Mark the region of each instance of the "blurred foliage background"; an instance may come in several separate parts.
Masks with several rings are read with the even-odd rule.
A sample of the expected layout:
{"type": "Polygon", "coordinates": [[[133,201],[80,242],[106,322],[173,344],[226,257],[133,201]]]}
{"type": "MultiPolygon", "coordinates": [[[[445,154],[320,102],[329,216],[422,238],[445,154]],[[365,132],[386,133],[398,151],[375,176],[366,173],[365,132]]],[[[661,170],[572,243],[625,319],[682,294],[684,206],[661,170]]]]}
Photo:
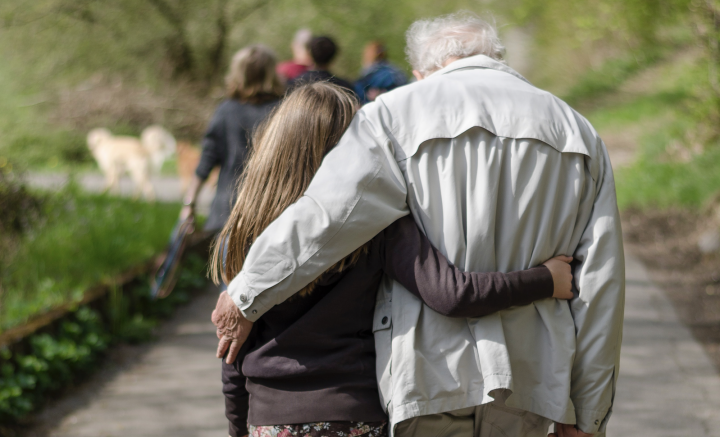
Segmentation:
{"type": "Polygon", "coordinates": [[[443,2],[416,0],[338,2],[329,0],[74,0],[4,0],[0,5],[0,115],[0,161],[35,169],[94,168],[84,143],[85,131],[103,125],[118,133],[135,134],[151,123],[161,123],[179,138],[197,142],[215,105],[223,95],[222,81],[230,55],[244,45],[260,42],[271,46],[283,60],[290,57],[289,43],[297,29],[308,26],[314,33],[334,36],[341,49],[333,70],[351,80],[359,74],[362,45],[377,38],[386,41],[391,61],[410,71],[404,57],[404,32],[414,20],[465,9],[495,20],[508,47],[508,62],[535,83],[567,100],[601,128],[601,134],[620,148],[632,149],[633,161],[643,161],[642,173],[620,178],[620,199],[625,204],[701,204],[717,187],[697,172],[686,167],[700,156],[716,163],[714,155],[703,156],[707,150],[715,148],[720,134],[720,0],[450,0],[443,2]],[[622,181],[640,178],[651,185],[647,190],[624,190],[622,181]],[[668,174],[673,174],[674,187],[668,185],[668,174]]]}
{"type": "MultiPolygon", "coordinates": [[[[391,60],[407,68],[404,59],[404,32],[414,19],[467,9],[495,19],[504,35],[521,35],[527,75],[532,81],[562,95],[583,97],[589,92],[606,90],[648,64],[675,53],[678,48],[701,47],[705,53],[701,59],[714,69],[718,59],[718,4],[711,0],[609,0],[587,1],[557,0],[453,0],[442,2],[419,0],[336,2],[328,0],[114,0],[101,2],[92,0],[5,0],[0,7],[0,53],[4,61],[0,77],[5,95],[3,112],[13,112],[13,118],[20,120],[37,115],[31,108],[50,111],[45,118],[57,128],[82,129],[101,123],[119,124],[135,129],[150,122],[162,122],[188,137],[197,137],[203,128],[212,100],[220,97],[227,60],[234,51],[249,43],[262,42],[274,48],[283,59],[290,56],[289,42],[297,28],[308,27],[316,33],[333,35],[342,47],[335,66],[338,73],[351,78],[358,75],[363,44],[377,38],[387,42],[391,60]],[[572,88],[590,70],[604,70],[600,78],[582,88],[572,88]]],[[[716,71],[705,79],[709,87],[718,88],[716,71]]]]}
{"type": "MultiPolygon", "coordinates": [[[[276,50],[281,60],[291,58],[290,41],[299,27],[334,37],[341,47],[333,71],[351,80],[359,75],[363,45],[378,38],[386,43],[391,61],[411,73],[404,56],[404,33],[412,21],[465,9],[495,21],[507,47],[507,62],[535,84],[560,96],[589,118],[607,144],[615,170],[620,209],[656,211],[682,210],[689,229],[707,226],[703,218],[720,200],[720,0],[365,0],[346,2],[323,0],[1,0],[0,5],[0,331],[64,302],[77,302],[86,288],[145,260],[163,249],[179,205],[145,203],[102,195],[88,195],[72,185],[54,193],[40,193],[28,188],[16,170],[67,172],[97,170],[84,142],[88,129],[103,126],[118,134],[136,135],[150,124],[161,123],[179,139],[197,144],[216,105],[223,97],[223,77],[231,54],[250,43],[264,43],[276,50]]],[[[39,336],[28,355],[11,356],[0,349],[0,417],[21,417],[54,387],[48,382],[66,373],[65,360],[82,371],[106,345],[98,337],[112,332],[89,313],[72,321],[86,335],[64,328],[57,343],[39,336]]],[[[147,311],[127,311],[128,333],[145,332],[147,311]]],[[[686,257],[695,236],[681,235],[684,243],[672,249],[695,266],[700,258],[686,257]]],[[[677,225],[667,224],[667,234],[682,233],[677,225]]],[[[720,229],[720,211],[711,226],[720,229]]],[[[634,228],[648,228],[641,219],[634,228]]],[[[118,338],[138,337],[119,333],[118,338]]],[[[647,240],[656,243],[656,233],[647,240]]]]}

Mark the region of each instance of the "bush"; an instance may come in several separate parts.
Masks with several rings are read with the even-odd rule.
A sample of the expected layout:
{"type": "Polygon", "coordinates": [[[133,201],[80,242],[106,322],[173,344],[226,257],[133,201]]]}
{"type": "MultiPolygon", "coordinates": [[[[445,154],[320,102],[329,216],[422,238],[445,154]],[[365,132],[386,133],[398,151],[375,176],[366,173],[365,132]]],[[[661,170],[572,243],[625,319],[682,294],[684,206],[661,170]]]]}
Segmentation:
{"type": "Polygon", "coordinates": [[[10,260],[18,249],[23,236],[39,218],[43,203],[43,197],[29,192],[12,170],[12,165],[4,160],[0,165],[0,314],[2,314],[2,309],[4,290],[3,281],[4,271],[10,260]]]}
{"type": "Polygon", "coordinates": [[[26,340],[26,350],[13,352],[7,348],[0,348],[0,424],[14,424],[43,404],[50,394],[64,388],[94,371],[100,363],[104,353],[110,345],[121,343],[140,343],[153,339],[153,330],[161,319],[169,316],[177,306],[188,302],[192,291],[203,290],[206,284],[204,260],[198,254],[190,253],[183,259],[182,271],[174,291],[167,299],[153,300],[150,294],[149,279],[145,275],[123,289],[115,288],[102,300],[92,306],[83,306],[68,315],[45,332],[37,333],[26,340]]]}
{"type": "Polygon", "coordinates": [[[0,349],[0,422],[8,423],[31,412],[43,399],[47,392],[58,389],[74,379],[76,374],[90,371],[102,352],[107,348],[110,337],[104,327],[99,314],[87,307],[83,307],[62,323],[56,335],[45,333],[33,336],[29,341],[31,350],[29,354],[14,354],[8,349],[0,349]]]}
{"type": "Polygon", "coordinates": [[[86,145],[85,139],[81,133],[65,131],[60,131],[55,133],[41,134],[23,134],[11,140],[5,152],[13,160],[29,167],[46,167],[53,168],[61,164],[65,164],[71,167],[91,163],[93,159],[86,145]]]}
{"type": "Polygon", "coordinates": [[[6,162],[4,164],[0,161],[0,235],[6,235],[8,234],[19,235],[30,229],[31,225],[35,222],[39,215],[42,203],[42,196],[36,194],[30,193],[12,169],[12,165],[6,162]]]}

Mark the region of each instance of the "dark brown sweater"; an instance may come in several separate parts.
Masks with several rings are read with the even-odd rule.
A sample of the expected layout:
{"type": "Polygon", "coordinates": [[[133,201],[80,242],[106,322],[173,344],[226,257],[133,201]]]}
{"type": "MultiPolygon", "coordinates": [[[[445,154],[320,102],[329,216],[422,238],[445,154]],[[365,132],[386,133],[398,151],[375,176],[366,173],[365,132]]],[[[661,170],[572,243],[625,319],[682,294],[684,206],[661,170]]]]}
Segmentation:
{"type": "Polygon", "coordinates": [[[340,273],[326,274],[313,292],[303,297],[295,296],[272,308],[255,323],[250,335],[234,365],[223,364],[223,388],[226,398],[226,414],[230,422],[230,436],[247,435],[246,423],[257,425],[293,424],[326,421],[354,421],[373,422],[387,419],[380,404],[375,371],[375,351],[372,325],[376,293],[383,273],[395,279],[433,310],[451,317],[481,317],[513,306],[522,305],[553,296],[553,281],[549,270],[543,266],[513,273],[466,273],[452,265],[429,241],[409,216],[392,224],[371,241],[369,252],[352,267],[340,273]]]}

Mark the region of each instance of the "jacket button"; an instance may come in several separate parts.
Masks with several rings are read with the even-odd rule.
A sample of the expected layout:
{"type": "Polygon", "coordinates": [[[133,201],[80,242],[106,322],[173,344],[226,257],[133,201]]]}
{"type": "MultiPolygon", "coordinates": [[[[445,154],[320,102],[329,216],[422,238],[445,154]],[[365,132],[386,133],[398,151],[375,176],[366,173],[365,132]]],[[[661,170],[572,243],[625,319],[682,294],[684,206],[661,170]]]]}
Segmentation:
{"type": "Polygon", "coordinates": [[[246,294],[241,294],[240,296],[240,300],[242,303],[246,303],[248,300],[248,298],[246,294]]]}
{"type": "Polygon", "coordinates": [[[252,310],[252,314],[257,314],[257,310],[252,310]]]}
{"type": "Polygon", "coordinates": [[[388,317],[386,316],[382,318],[381,322],[383,325],[387,324],[388,320],[388,317]]]}
{"type": "Polygon", "coordinates": [[[597,425],[599,424],[599,420],[595,420],[594,424],[597,425]]]}

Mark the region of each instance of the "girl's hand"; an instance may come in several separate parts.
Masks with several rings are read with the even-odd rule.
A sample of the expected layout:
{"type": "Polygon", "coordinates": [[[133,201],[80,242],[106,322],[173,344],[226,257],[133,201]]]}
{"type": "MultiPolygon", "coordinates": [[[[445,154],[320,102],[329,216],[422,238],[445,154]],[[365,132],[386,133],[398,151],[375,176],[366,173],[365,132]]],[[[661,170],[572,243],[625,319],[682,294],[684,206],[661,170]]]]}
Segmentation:
{"type": "Polygon", "coordinates": [[[550,271],[553,279],[554,289],[552,298],[563,299],[571,299],[574,297],[572,291],[572,276],[570,263],[573,259],[572,257],[564,256],[557,256],[543,263],[550,271]]]}

